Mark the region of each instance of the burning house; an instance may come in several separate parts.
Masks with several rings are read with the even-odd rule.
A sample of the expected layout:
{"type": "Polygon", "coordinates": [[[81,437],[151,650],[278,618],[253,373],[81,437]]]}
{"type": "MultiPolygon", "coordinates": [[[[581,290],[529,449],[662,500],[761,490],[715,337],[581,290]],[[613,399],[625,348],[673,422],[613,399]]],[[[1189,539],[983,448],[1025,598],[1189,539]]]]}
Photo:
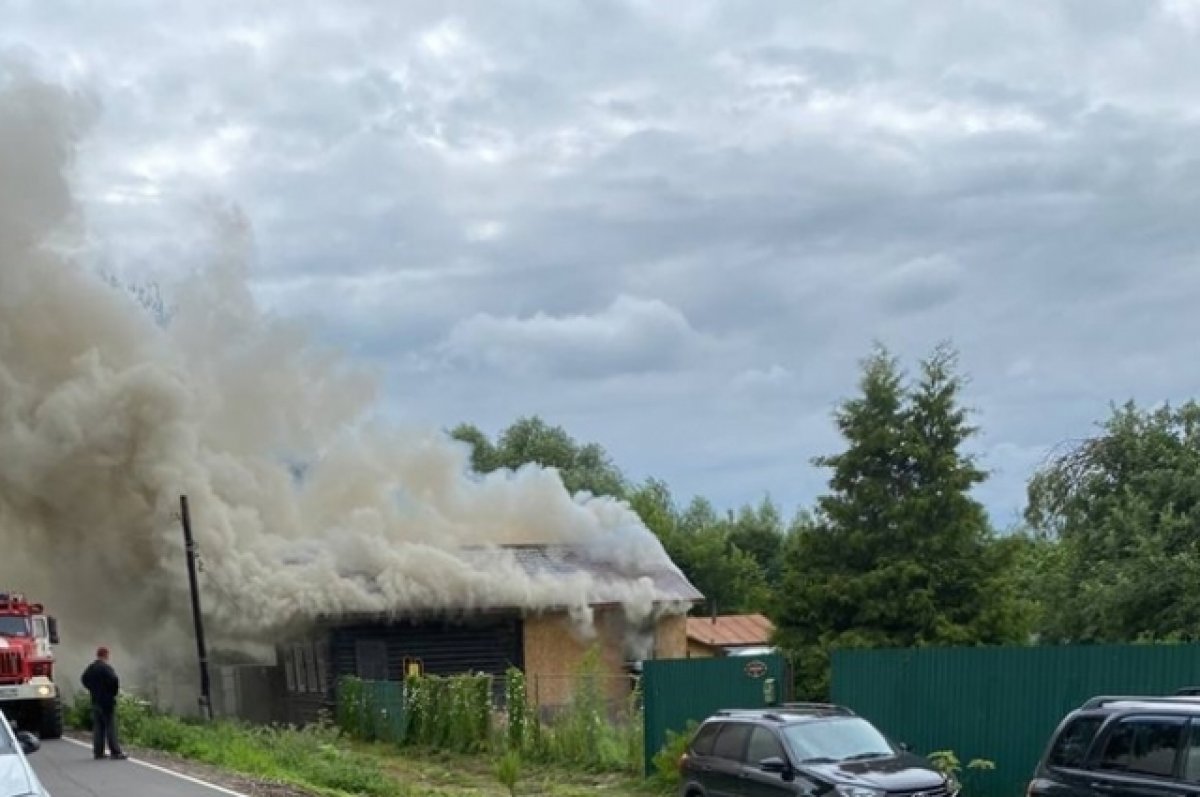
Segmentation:
{"type": "Polygon", "coordinates": [[[389,424],[381,410],[379,375],[314,343],[310,330],[258,307],[252,287],[253,235],[240,214],[214,216],[209,250],[167,290],[169,313],[148,312],[133,286],[114,285],[76,258],[86,227],[72,194],[73,153],[93,108],[79,94],[0,68],[0,129],[8,133],[0,165],[19,164],[21,181],[0,181],[0,440],[8,467],[0,477],[0,581],[39,595],[64,623],[121,652],[167,706],[195,704],[192,605],[178,518],[179,495],[191,500],[204,624],[214,651],[213,695],[218,711],[257,719],[304,718],[331,700],[340,675],[395,679],[414,668],[427,673],[501,672],[512,663],[530,675],[530,697],[546,707],[565,701],[574,665],[594,642],[615,684],[628,661],[685,654],[684,614],[700,596],[668,559],[659,541],[624,501],[569,492],[555,470],[534,466],[478,474],[467,446],[439,429],[389,424]]]}
{"type": "Polygon", "coordinates": [[[527,589],[576,596],[571,602],[504,599],[491,603],[467,602],[420,609],[397,609],[384,613],[351,613],[322,617],[277,646],[282,720],[300,724],[335,706],[337,681],[346,675],[371,680],[400,680],[410,674],[451,675],[482,672],[494,676],[498,697],[507,668],[516,667],[525,673],[530,702],[548,713],[569,702],[579,666],[594,645],[599,654],[600,676],[609,699],[615,702],[627,699],[641,660],[685,657],[687,648],[686,613],[704,597],[668,560],[633,569],[595,558],[580,548],[558,545],[508,545],[467,556],[483,570],[494,569],[501,557],[516,565],[527,580],[527,589]]]}

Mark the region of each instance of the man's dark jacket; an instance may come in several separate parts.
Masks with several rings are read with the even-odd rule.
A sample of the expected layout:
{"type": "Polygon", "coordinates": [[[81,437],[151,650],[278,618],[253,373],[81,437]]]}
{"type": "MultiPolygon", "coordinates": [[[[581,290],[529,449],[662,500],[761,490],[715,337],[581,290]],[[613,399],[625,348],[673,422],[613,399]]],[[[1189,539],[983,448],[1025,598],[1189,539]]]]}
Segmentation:
{"type": "Polygon", "coordinates": [[[93,704],[103,709],[109,710],[115,707],[116,698],[119,691],[119,680],[113,668],[105,661],[97,659],[86,668],[82,676],[82,684],[90,693],[93,704]]]}

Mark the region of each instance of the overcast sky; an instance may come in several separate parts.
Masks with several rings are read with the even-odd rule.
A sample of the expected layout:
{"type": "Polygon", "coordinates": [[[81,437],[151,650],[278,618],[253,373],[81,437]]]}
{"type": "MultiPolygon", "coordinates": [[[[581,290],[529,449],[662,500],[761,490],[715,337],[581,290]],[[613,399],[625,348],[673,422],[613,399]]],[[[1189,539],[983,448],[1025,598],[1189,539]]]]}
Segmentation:
{"type": "Polygon", "coordinates": [[[277,313],[309,319],[320,336],[385,369],[388,410],[398,419],[448,426],[468,420],[493,433],[520,415],[536,413],[606,447],[630,477],[663,477],[683,499],[702,493],[722,508],[772,495],[789,512],[812,501],[826,480],[809,459],[838,449],[831,409],[854,391],[858,362],[879,339],[912,364],[943,338],[959,346],[982,433],[976,448],[993,478],[979,493],[1001,527],[1015,521],[1024,501],[1024,481],[1052,444],[1086,434],[1113,401],[1176,401],[1196,394],[1200,311],[1200,0],[760,2],[303,2],[65,2],[6,0],[0,48],[96,96],[101,111],[78,164],[95,263],[135,279],[169,279],[200,260],[197,217],[213,199],[242,207],[256,235],[255,293],[277,313]]]}

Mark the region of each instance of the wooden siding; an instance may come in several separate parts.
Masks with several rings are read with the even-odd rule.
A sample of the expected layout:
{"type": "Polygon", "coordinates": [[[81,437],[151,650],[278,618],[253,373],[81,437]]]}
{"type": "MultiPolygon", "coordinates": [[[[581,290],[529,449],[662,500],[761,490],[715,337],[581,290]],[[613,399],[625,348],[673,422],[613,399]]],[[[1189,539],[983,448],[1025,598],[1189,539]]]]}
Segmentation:
{"type": "Polygon", "coordinates": [[[358,654],[359,642],[384,642],[386,653],[386,674],[388,680],[403,680],[406,662],[413,659],[419,660],[425,674],[447,676],[480,671],[494,676],[497,694],[502,694],[504,675],[509,666],[523,667],[523,631],[521,619],[515,614],[485,616],[457,621],[438,620],[362,623],[333,627],[329,633],[331,686],[342,676],[359,674],[358,654]]]}

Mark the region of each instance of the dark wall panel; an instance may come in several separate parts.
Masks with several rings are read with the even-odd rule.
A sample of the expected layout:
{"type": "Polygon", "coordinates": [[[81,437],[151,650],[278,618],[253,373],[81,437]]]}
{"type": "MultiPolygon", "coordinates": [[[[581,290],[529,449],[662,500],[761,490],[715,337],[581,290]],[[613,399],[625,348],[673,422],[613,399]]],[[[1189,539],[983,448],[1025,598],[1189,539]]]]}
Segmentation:
{"type": "Polygon", "coordinates": [[[386,647],[386,672],[388,680],[402,680],[406,659],[420,659],[426,674],[445,676],[482,671],[496,677],[498,686],[502,684],[504,674],[509,666],[523,667],[522,624],[517,615],[483,617],[460,621],[438,620],[360,623],[335,627],[330,632],[331,669],[334,679],[363,672],[378,673],[377,658],[381,642],[386,647]],[[372,659],[360,670],[359,655],[369,653],[372,659]]]}

